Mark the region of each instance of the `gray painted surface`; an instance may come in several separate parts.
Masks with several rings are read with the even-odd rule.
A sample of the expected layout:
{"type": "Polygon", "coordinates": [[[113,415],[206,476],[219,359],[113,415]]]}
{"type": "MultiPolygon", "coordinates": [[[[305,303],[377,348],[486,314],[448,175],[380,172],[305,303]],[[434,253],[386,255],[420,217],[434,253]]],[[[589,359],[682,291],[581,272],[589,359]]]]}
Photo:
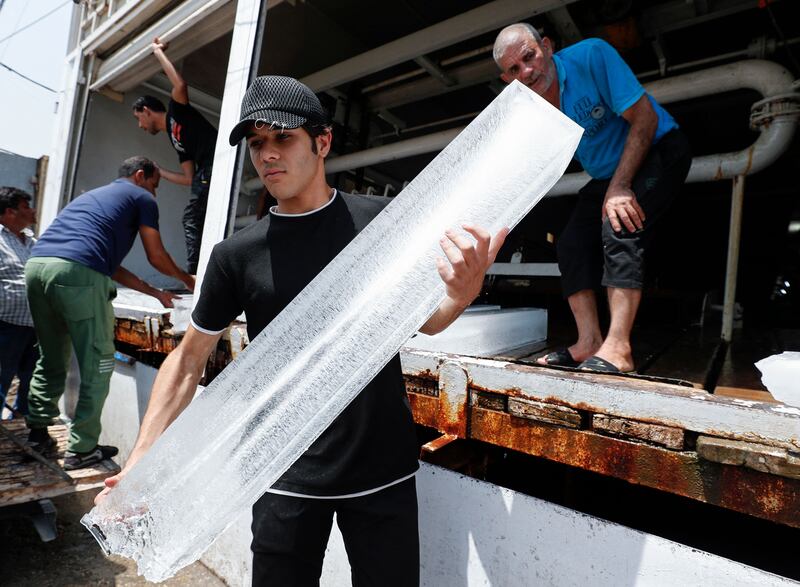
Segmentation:
{"type": "Polygon", "coordinates": [[[0,150],[0,186],[4,186],[15,187],[25,191],[32,195],[34,194],[34,186],[31,180],[36,176],[38,160],[2,150],[0,150]]]}
{"type": "MultiPolygon", "coordinates": [[[[180,167],[177,155],[165,133],[151,135],[139,129],[132,113],[132,103],[140,95],[153,92],[139,88],[126,94],[123,103],[116,102],[100,94],[94,93],[91,98],[77,172],[75,191],[76,196],[84,192],[108,183],[116,178],[118,167],[124,159],[136,155],[142,155],[152,159],[164,168],[177,171],[180,167]]],[[[181,219],[190,195],[189,187],[176,185],[162,179],[158,191],[157,203],[159,208],[161,236],[166,249],[179,265],[185,269],[186,255],[181,219]]],[[[122,265],[154,286],[182,288],[182,283],[161,274],[148,263],[139,238],[122,265]]],[[[208,117],[210,122],[216,126],[219,120],[208,117]]],[[[156,96],[166,103],[167,99],[161,95],[156,96]]]]}

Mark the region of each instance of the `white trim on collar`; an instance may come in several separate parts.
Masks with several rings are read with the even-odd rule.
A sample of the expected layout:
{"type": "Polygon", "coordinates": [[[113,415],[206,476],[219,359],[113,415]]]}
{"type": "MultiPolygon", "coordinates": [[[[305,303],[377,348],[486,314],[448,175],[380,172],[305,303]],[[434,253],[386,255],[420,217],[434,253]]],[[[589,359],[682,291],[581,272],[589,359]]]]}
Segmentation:
{"type": "Polygon", "coordinates": [[[298,217],[307,216],[318,212],[329,206],[333,202],[336,197],[338,190],[334,188],[333,190],[333,194],[327,203],[313,210],[306,212],[293,214],[291,213],[281,213],[277,211],[277,206],[272,206],[269,211],[272,215],[283,217],[298,217]]]}

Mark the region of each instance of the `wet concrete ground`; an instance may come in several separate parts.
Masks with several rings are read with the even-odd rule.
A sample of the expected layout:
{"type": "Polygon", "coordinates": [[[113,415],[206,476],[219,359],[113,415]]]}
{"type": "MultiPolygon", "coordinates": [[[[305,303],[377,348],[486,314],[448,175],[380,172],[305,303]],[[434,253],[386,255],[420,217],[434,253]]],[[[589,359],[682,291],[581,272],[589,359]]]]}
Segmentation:
{"type": "MultiPolygon", "coordinates": [[[[57,509],[58,538],[50,542],[42,542],[31,521],[26,518],[0,519],[0,585],[7,587],[67,587],[90,586],[130,586],[153,585],[137,575],[135,563],[120,557],[105,557],[95,540],[79,522],[81,516],[91,508],[95,490],[56,498],[52,500],[57,509]]],[[[198,561],[184,569],[172,579],[159,584],[164,586],[221,587],[226,584],[198,561]]]]}

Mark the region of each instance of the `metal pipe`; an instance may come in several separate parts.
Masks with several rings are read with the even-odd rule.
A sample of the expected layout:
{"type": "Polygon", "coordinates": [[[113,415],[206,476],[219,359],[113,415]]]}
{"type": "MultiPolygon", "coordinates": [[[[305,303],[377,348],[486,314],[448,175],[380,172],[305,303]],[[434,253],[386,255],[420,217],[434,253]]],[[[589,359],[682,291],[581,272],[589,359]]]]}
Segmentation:
{"type": "Polygon", "coordinates": [[[722,321],[721,337],[723,341],[730,343],[732,339],[733,326],[735,309],[735,300],[740,244],[742,214],[744,194],[745,175],[737,175],[733,179],[730,222],[725,284],[722,321]]]}
{"type": "MultiPolygon", "coordinates": [[[[739,89],[752,89],[766,97],[791,93],[793,78],[787,70],[778,64],[762,60],[749,60],[737,63],[724,65],[646,84],[644,88],[662,104],[739,89]]],[[[694,157],[687,182],[714,181],[757,172],[774,162],[791,143],[796,129],[795,117],[777,116],[769,125],[762,127],[758,139],[749,147],[742,151],[694,157]]],[[[330,159],[326,172],[347,170],[411,156],[441,150],[462,128],[456,128],[330,159]]],[[[591,178],[584,172],[564,175],[547,196],[575,194],[591,178]]]]}
{"type": "Polygon", "coordinates": [[[386,162],[441,150],[455,138],[463,129],[462,127],[437,132],[428,135],[373,148],[358,152],[333,158],[326,164],[326,174],[359,168],[374,164],[376,162],[386,162]]]}

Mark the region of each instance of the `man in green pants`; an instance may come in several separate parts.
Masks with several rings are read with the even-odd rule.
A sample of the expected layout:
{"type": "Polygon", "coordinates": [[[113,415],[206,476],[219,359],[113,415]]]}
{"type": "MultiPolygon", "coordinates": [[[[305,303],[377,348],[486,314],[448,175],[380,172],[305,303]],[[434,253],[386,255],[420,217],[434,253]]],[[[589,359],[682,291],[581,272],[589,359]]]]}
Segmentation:
{"type": "Polygon", "coordinates": [[[81,378],[78,400],[65,455],[64,468],[70,470],[90,466],[117,454],[116,447],[97,445],[101,429],[100,419],[114,365],[114,316],[111,301],[117,294],[112,280],[158,299],[164,307],[172,307],[173,294],[152,287],[120,265],[139,233],[150,264],[163,274],[177,278],[193,291],[194,278],[180,269],[164,249],[158,228],[158,210],[155,197],[160,175],[154,163],[143,157],[133,157],[123,162],[116,181],[81,195],[66,206],[37,242],[25,269],[28,298],[40,347],[40,356],[35,368],[29,394],[29,444],[33,449],[43,453],[56,445],[46,429],[59,414],[58,402],[63,393],[71,346],[77,356],[81,378]]]}

